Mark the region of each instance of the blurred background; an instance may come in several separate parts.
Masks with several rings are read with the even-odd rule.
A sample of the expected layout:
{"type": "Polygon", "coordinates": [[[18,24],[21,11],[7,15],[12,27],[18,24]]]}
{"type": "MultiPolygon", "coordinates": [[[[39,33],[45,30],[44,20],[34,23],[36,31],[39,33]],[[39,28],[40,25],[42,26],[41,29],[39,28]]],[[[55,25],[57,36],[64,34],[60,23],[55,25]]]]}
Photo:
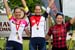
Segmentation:
{"type": "MultiPolygon", "coordinates": [[[[49,18],[46,20],[47,25],[46,23],[46,28],[45,32],[47,33],[49,28],[50,27],[54,25],[55,23],[55,16],[57,12],[60,12],[64,14],[65,16],[64,22],[66,22],[71,19],[71,18],[75,16],[75,5],[74,7],[75,3],[75,0],[55,0],[52,7],[50,14],[51,14],[51,17],[47,17],[49,18]]],[[[11,30],[10,29],[10,25],[9,25],[7,16],[5,10],[3,2],[3,0],[0,0],[0,49],[5,50],[5,46],[6,42],[11,30]]],[[[34,5],[37,3],[39,3],[42,7],[47,8],[48,4],[48,1],[46,0],[26,0],[28,8],[29,8],[30,12],[32,12],[33,14],[34,10],[33,12],[34,8],[34,5]]],[[[17,6],[22,7],[23,7],[21,1],[22,0],[8,0],[8,3],[11,9],[11,10],[13,14],[13,8],[17,6]]],[[[29,37],[27,37],[27,34],[26,36],[24,32],[23,35],[23,40],[24,38],[23,42],[24,42],[23,46],[23,50],[29,50],[29,37]]],[[[67,39],[66,37],[67,41],[67,45],[69,45],[71,40],[71,36],[68,35],[69,33],[74,34],[75,34],[75,24],[73,24],[69,29],[68,34],[67,35],[67,39]]],[[[49,41],[47,41],[47,49],[50,50],[51,49],[51,45],[52,39],[51,37],[49,41]]],[[[75,40],[75,36],[72,37],[74,37],[73,40],[75,40]]],[[[44,11],[45,10],[41,11],[44,12],[44,11]]]]}

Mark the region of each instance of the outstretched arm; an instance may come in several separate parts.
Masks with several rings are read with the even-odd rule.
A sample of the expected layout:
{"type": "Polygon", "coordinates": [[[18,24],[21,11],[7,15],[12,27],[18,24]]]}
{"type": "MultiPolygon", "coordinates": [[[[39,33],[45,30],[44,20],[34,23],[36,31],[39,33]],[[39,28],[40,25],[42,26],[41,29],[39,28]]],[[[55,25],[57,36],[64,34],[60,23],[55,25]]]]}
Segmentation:
{"type": "Polygon", "coordinates": [[[54,0],[48,0],[48,5],[47,9],[46,9],[42,7],[42,9],[46,11],[44,14],[45,17],[47,18],[49,14],[51,7],[54,2],[54,0]]]}
{"type": "Polygon", "coordinates": [[[25,0],[21,0],[24,7],[28,6],[26,5],[26,1],[25,0]]]}
{"type": "Polygon", "coordinates": [[[51,8],[51,7],[54,2],[54,0],[48,0],[48,7],[51,8]]]}
{"type": "Polygon", "coordinates": [[[49,13],[52,5],[54,2],[54,0],[48,0],[48,6],[46,11],[48,12],[46,13],[49,13]]]}
{"type": "Polygon", "coordinates": [[[9,19],[10,19],[12,14],[11,15],[11,11],[6,0],[3,0],[6,11],[7,14],[9,19]]]}
{"type": "Polygon", "coordinates": [[[28,12],[29,10],[26,4],[26,1],[25,0],[21,0],[24,7],[25,12],[28,12]]]}

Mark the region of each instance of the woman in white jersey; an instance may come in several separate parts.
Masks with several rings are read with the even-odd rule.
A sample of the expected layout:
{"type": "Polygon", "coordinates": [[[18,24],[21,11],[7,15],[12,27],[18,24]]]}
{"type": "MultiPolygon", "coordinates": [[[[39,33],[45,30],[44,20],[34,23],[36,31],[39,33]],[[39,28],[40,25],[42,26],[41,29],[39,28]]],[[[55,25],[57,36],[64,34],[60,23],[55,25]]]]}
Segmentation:
{"type": "Polygon", "coordinates": [[[22,47],[22,34],[24,30],[25,30],[25,31],[27,34],[28,36],[29,32],[27,28],[26,28],[28,25],[27,21],[24,19],[25,15],[25,13],[23,12],[25,12],[22,8],[16,7],[14,10],[14,15],[12,15],[10,9],[6,0],[3,0],[6,10],[6,11],[8,17],[11,30],[11,32],[6,45],[6,50],[23,50],[22,47]]]}
{"type": "Polygon", "coordinates": [[[54,1],[55,0],[49,0],[49,3],[47,8],[44,13],[43,15],[42,12],[42,8],[41,10],[42,7],[38,4],[37,3],[34,7],[34,15],[30,13],[30,10],[29,12],[28,8],[26,4],[26,1],[25,0],[21,0],[24,7],[24,9],[27,13],[28,11],[28,16],[30,24],[30,35],[31,33],[30,39],[29,50],[46,50],[46,46],[45,33],[45,24],[46,18],[47,18],[50,11],[50,9],[54,1]]]}

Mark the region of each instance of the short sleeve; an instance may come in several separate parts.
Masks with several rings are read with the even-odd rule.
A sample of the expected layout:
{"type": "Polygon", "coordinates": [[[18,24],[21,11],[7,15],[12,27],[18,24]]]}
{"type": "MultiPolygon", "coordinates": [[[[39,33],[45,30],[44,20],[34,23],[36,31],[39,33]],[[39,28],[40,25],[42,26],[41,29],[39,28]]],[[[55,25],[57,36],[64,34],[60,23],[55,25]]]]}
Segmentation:
{"type": "Polygon", "coordinates": [[[25,20],[22,21],[25,25],[25,28],[23,29],[27,29],[28,27],[28,22],[25,20]],[[23,22],[23,21],[24,21],[25,22],[23,22]]]}

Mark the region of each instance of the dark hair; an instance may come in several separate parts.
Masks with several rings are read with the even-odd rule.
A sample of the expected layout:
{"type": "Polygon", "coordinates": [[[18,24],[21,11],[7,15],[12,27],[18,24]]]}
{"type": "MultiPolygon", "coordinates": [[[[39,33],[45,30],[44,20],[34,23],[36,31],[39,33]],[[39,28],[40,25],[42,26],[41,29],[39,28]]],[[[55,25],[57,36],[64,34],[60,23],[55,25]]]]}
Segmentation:
{"type": "Polygon", "coordinates": [[[40,6],[41,10],[42,9],[40,3],[39,5],[38,3],[34,5],[34,9],[37,7],[35,6],[40,6]]]}
{"type": "Polygon", "coordinates": [[[25,12],[23,8],[21,7],[15,7],[13,12],[15,13],[15,10],[18,9],[19,9],[24,12],[24,17],[23,15],[22,20],[25,16],[25,12]]]}
{"type": "MultiPolygon", "coordinates": [[[[64,17],[63,13],[59,12],[60,13],[57,13],[55,18],[59,17],[57,16],[60,15],[64,18],[64,17]]],[[[64,24],[64,21],[61,23],[64,24]]],[[[55,22],[56,24],[56,21],[55,22]]]]}
{"type": "Polygon", "coordinates": [[[57,16],[60,15],[64,18],[64,17],[63,13],[59,13],[61,12],[57,13],[55,18],[59,17],[57,16]]]}

